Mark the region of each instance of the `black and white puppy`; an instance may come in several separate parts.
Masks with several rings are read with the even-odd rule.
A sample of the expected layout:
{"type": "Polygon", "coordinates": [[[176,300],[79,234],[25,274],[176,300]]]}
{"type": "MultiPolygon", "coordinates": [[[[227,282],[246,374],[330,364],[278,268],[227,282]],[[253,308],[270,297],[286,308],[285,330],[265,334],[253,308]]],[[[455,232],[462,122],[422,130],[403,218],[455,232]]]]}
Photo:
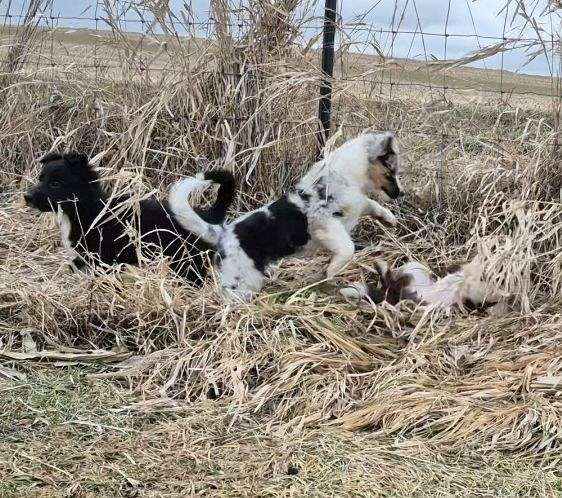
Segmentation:
{"type": "Polygon", "coordinates": [[[434,274],[428,267],[418,261],[412,260],[395,269],[390,269],[386,261],[375,259],[375,266],[380,278],[379,285],[359,283],[355,283],[339,291],[347,299],[355,302],[367,297],[376,304],[386,301],[393,306],[403,300],[409,300],[428,308],[440,308],[448,311],[454,306],[469,310],[484,310],[497,304],[509,296],[488,283],[484,277],[484,265],[476,259],[461,265],[455,265],[443,271],[439,276],[434,274]]]}
{"type": "MultiPolygon", "coordinates": [[[[79,269],[87,265],[101,266],[119,264],[137,265],[142,258],[153,258],[158,252],[170,258],[171,268],[179,275],[191,281],[200,282],[205,270],[205,251],[212,249],[211,245],[183,228],[176,220],[168,205],[153,198],[142,200],[136,204],[127,196],[111,197],[102,189],[98,174],[89,163],[86,155],[75,153],[51,153],[41,159],[42,167],[39,177],[39,183],[23,196],[28,205],[42,212],[53,212],[57,214],[61,232],[62,243],[75,269],[79,269]]],[[[223,223],[228,208],[234,198],[235,188],[234,177],[224,170],[216,170],[205,174],[206,179],[220,184],[215,204],[206,210],[198,210],[198,215],[208,223],[223,223]]]]}
{"type": "Polygon", "coordinates": [[[266,206],[241,216],[229,225],[224,226],[208,223],[189,206],[188,198],[191,192],[207,187],[211,182],[203,178],[187,178],[175,184],[170,193],[169,205],[177,220],[185,229],[197,234],[217,250],[215,261],[223,293],[228,297],[248,300],[263,287],[267,266],[283,257],[324,248],[333,254],[327,269],[327,277],[331,278],[349,262],[355,252],[350,233],[363,214],[371,214],[391,224],[397,223],[392,213],[367,197],[368,192],[386,193],[387,197],[396,197],[401,194],[398,178],[398,151],[393,134],[365,134],[344,144],[326,159],[315,164],[309,173],[282,197],[266,206]]]}

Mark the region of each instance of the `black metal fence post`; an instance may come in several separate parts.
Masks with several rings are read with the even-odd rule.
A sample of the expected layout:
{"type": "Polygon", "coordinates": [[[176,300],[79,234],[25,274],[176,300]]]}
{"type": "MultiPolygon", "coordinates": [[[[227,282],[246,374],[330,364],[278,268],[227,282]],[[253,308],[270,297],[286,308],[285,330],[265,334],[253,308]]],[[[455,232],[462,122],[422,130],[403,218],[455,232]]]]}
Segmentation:
{"type": "Polygon", "coordinates": [[[325,12],[323,32],[322,63],[322,81],[320,89],[319,112],[319,118],[321,125],[318,135],[319,152],[321,151],[329,135],[331,126],[332,92],[332,84],[334,61],[334,49],[336,26],[336,18],[337,0],[325,0],[325,12]]]}

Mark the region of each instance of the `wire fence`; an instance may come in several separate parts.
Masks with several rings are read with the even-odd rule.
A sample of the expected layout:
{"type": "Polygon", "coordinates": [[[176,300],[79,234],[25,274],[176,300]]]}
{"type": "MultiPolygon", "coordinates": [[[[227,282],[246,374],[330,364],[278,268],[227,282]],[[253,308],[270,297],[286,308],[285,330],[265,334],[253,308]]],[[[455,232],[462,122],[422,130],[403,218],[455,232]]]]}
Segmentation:
{"type": "MultiPolygon", "coordinates": [[[[560,11],[546,8],[546,3],[538,0],[475,2],[464,0],[375,0],[361,10],[359,2],[348,0],[326,2],[336,6],[333,75],[321,73],[321,41],[326,25],[324,0],[305,0],[298,2],[279,2],[279,9],[292,10],[289,17],[298,34],[293,40],[294,48],[309,51],[313,66],[317,69],[318,92],[331,99],[331,129],[341,126],[359,130],[374,124],[367,117],[348,120],[350,96],[374,101],[417,100],[425,106],[429,103],[469,102],[477,96],[500,114],[515,108],[544,109],[557,113],[553,126],[558,126],[562,97],[560,79],[562,64],[561,54],[560,11]]],[[[0,55],[18,43],[18,33],[22,26],[37,25],[39,35],[26,57],[24,70],[47,79],[69,71],[81,71],[96,79],[119,78],[123,73],[124,61],[149,78],[181,72],[166,44],[173,38],[195,57],[199,49],[215,36],[217,22],[228,28],[233,40],[240,40],[255,20],[248,1],[222,2],[229,10],[228,22],[216,19],[212,1],[181,2],[172,0],[159,10],[159,3],[118,0],[98,0],[87,4],[65,0],[12,0],[0,3],[2,23],[0,55]],[[132,49],[123,51],[123,43],[132,49]]],[[[403,126],[397,131],[437,138],[436,165],[438,179],[442,179],[446,147],[460,132],[427,123],[424,128],[403,126]]],[[[511,143],[521,141],[520,137],[495,135],[493,141],[511,143]]],[[[300,125],[303,121],[280,115],[279,120],[289,125],[300,125]]],[[[226,114],[220,118],[232,122],[244,122],[244,115],[230,116],[226,114]]],[[[560,143],[557,130],[551,137],[555,149],[560,143]]],[[[242,70],[224,74],[238,79],[243,76],[242,70]]],[[[385,124],[392,129],[394,122],[390,117],[385,124]]],[[[326,115],[317,117],[326,125],[326,115]]],[[[328,108],[320,105],[320,114],[328,108]]]]}
{"type": "MultiPolygon", "coordinates": [[[[500,33],[479,33],[471,3],[466,0],[446,0],[443,19],[431,22],[431,28],[424,27],[424,11],[428,2],[436,9],[437,2],[417,0],[374,1],[372,6],[363,12],[352,12],[349,7],[356,2],[338,0],[336,26],[336,81],[374,85],[380,93],[389,96],[403,88],[415,88],[437,92],[445,98],[450,92],[473,90],[502,97],[531,96],[550,98],[559,96],[558,80],[560,75],[560,16],[554,11],[539,16],[540,26],[528,20],[514,26],[510,25],[510,19],[516,14],[516,3],[496,13],[490,5],[486,16],[500,33]],[[466,74],[456,77],[453,71],[438,71],[440,65],[446,69],[447,61],[463,60],[463,53],[478,51],[471,66],[487,69],[494,74],[479,83],[474,83],[478,78],[466,74]],[[386,66],[370,72],[367,67],[377,58],[386,62],[386,66]],[[466,17],[463,27],[473,32],[459,32],[459,17],[466,17]],[[451,19],[451,11],[456,12],[455,27],[451,19]],[[442,25],[438,31],[435,26],[440,21],[442,25]]],[[[95,76],[103,76],[108,69],[119,70],[121,66],[108,38],[115,27],[129,33],[142,55],[142,71],[175,71],[164,57],[149,57],[170,36],[180,37],[187,43],[191,40],[204,40],[213,37],[215,20],[212,16],[211,2],[171,2],[165,19],[157,19],[146,3],[123,0],[101,0],[87,4],[65,0],[8,0],[0,3],[0,17],[3,21],[2,46],[3,51],[13,42],[16,29],[27,23],[29,4],[39,3],[38,13],[31,19],[41,30],[41,35],[32,53],[28,55],[27,66],[34,69],[76,67],[95,70],[95,76]]],[[[297,41],[302,46],[311,42],[318,48],[323,27],[323,1],[304,2],[306,6],[295,12],[295,24],[302,33],[297,41]]],[[[232,20],[228,26],[235,35],[252,22],[245,1],[230,2],[232,20]]],[[[466,67],[460,62],[457,68],[466,67]]]]}

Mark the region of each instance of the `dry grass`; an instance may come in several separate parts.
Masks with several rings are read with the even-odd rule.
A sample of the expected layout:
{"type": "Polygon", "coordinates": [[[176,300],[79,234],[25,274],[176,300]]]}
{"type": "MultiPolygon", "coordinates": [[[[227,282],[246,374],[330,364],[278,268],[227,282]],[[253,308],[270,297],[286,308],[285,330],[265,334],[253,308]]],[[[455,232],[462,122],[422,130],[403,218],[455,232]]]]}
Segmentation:
{"type": "Polygon", "coordinates": [[[115,389],[111,383],[86,380],[83,369],[71,369],[65,372],[47,370],[31,373],[27,381],[14,389],[2,389],[0,427],[3,437],[0,465],[0,495],[5,496],[143,496],[184,496],[195,493],[221,496],[354,495],[418,496],[493,496],[501,489],[504,496],[555,496],[560,490],[561,481],[552,470],[543,471],[528,460],[511,457],[495,452],[484,455],[476,451],[466,451],[463,455],[439,450],[421,439],[383,437],[368,432],[352,433],[335,430],[313,430],[287,434],[266,428],[260,416],[248,415],[236,420],[226,402],[210,401],[194,404],[133,404],[130,394],[115,389]]]}
{"type": "MultiPolygon", "coordinates": [[[[559,468],[562,444],[562,199],[556,121],[548,107],[490,106],[485,96],[444,100],[396,95],[391,99],[342,82],[336,86],[337,121],[345,124],[336,143],[364,129],[397,129],[405,152],[407,198],[394,207],[402,222],[396,231],[388,231],[367,219],[355,236],[365,247],[337,282],[319,282],[325,258],[283,261],[265,292],[249,306],[225,306],[211,280],[200,290],[172,278],[164,261],[118,273],[86,277],[70,273],[64,263],[54,219],[29,212],[21,205],[20,194],[36,171],[32,160],[51,148],[77,147],[97,158],[107,180],[140,195],[164,191],[171,180],[199,169],[203,158],[232,169],[241,181],[239,211],[271,199],[305,171],[315,156],[317,73],[308,55],[286,50],[295,36],[289,21],[260,1],[252,28],[239,43],[232,43],[226,30],[218,31],[216,44],[204,45],[197,56],[177,44],[178,73],[146,74],[135,69],[139,54],[116,32],[114,42],[122,75],[132,77],[127,85],[108,74],[92,79],[75,68],[49,77],[25,70],[12,72],[2,92],[0,182],[0,379],[0,495],[177,496],[188,493],[227,495],[390,495],[401,496],[502,495],[557,496],[562,490],[559,468]],[[349,305],[337,296],[337,285],[371,271],[373,246],[381,243],[392,257],[412,256],[440,266],[476,251],[481,254],[496,285],[518,297],[504,316],[420,316],[416,309],[349,305]],[[262,36],[274,20],[279,27],[275,37],[262,36]]],[[[215,17],[229,15],[217,1],[215,17]]]]}

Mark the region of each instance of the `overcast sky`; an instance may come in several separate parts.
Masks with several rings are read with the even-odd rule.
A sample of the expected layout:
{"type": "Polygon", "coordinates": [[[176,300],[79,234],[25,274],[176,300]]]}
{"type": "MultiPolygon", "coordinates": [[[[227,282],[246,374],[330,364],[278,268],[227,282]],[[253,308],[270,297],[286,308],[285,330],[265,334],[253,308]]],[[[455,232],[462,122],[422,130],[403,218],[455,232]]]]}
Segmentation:
{"type": "MultiPolygon", "coordinates": [[[[345,34],[340,39],[355,41],[354,50],[371,52],[374,40],[386,54],[398,57],[451,59],[460,57],[483,46],[501,42],[507,17],[505,33],[507,37],[537,38],[535,34],[529,27],[524,28],[525,22],[522,17],[517,17],[512,24],[513,9],[503,9],[508,0],[450,0],[450,8],[447,19],[449,0],[338,0],[338,9],[345,26],[345,34]],[[380,31],[391,30],[414,32],[394,35],[380,31]],[[446,30],[449,35],[445,54],[445,38],[430,33],[444,34],[446,30]],[[426,35],[419,35],[420,28],[426,35]],[[497,40],[483,37],[497,37],[497,40]]],[[[52,11],[45,14],[61,18],[53,24],[60,26],[83,27],[95,27],[95,22],[84,18],[104,17],[104,9],[91,0],[54,0],[52,11]]],[[[523,46],[524,42],[519,42],[514,49],[505,53],[503,64],[506,69],[534,74],[549,74],[550,70],[559,71],[559,57],[555,55],[555,63],[549,65],[546,57],[540,56],[523,68],[527,58],[523,46]]],[[[560,32],[560,18],[558,14],[540,16],[549,0],[527,0],[528,12],[533,13],[544,30],[544,38],[550,43],[552,32],[557,40],[560,32]]],[[[191,4],[195,22],[206,22],[209,14],[209,0],[168,0],[172,8],[178,15],[185,4],[191,4]]],[[[309,5],[306,16],[311,18],[304,33],[303,41],[317,33],[321,26],[324,0],[305,0],[309,5]]],[[[135,1],[113,1],[123,12],[123,17],[132,20],[123,26],[130,31],[142,31],[142,26],[137,15],[125,6],[135,1]]],[[[4,17],[7,12],[13,15],[21,14],[29,0],[0,0],[0,16],[4,17]]],[[[501,68],[501,56],[499,55],[474,65],[496,68],[501,68]]],[[[206,30],[200,29],[197,34],[204,37],[206,30]]],[[[98,26],[103,29],[104,23],[98,21],[98,26]]]]}

